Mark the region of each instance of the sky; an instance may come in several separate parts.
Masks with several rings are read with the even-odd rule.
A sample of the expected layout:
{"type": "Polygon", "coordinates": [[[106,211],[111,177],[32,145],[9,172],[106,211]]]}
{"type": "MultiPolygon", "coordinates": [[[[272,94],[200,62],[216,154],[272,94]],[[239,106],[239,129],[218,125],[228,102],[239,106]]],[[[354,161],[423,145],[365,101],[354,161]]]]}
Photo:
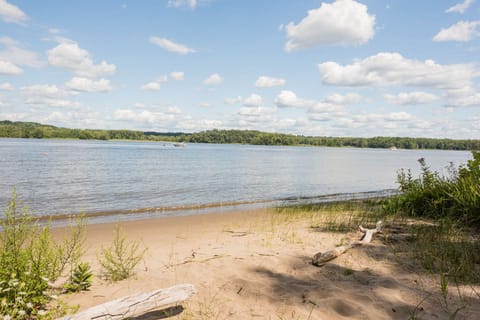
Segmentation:
{"type": "Polygon", "coordinates": [[[71,128],[124,129],[165,132],[194,132],[212,129],[245,129],[318,136],[399,136],[468,139],[480,139],[480,0],[327,0],[98,0],[0,0],[0,120],[31,121],[71,128]]]}

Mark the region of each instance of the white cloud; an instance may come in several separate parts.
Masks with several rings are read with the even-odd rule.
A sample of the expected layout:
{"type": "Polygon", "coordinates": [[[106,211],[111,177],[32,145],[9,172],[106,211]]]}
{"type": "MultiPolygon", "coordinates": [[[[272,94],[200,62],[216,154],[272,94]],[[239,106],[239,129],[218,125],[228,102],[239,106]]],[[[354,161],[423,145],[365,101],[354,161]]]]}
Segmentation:
{"type": "Polygon", "coordinates": [[[386,115],[385,119],[391,121],[407,121],[412,119],[414,117],[410,114],[405,112],[394,112],[386,115]]]}
{"type": "Polygon", "coordinates": [[[403,92],[396,95],[388,94],[384,94],[384,98],[388,103],[398,105],[410,105],[427,104],[439,100],[438,96],[429,93],[423,92],[403,92]]]}
{"type": "Polygon", "coordinates": [[[352,64],[343,66],[335,62],[330,61],[322,63],[318,65],[323,84],[331,85],[350,86],[385,86],[398,85],[431,87],[445,89],[454,89],[472,85],[472,78],[479,76],[480,72],[471,64],[462,64],[440,65],[431,60],[420,61],[407,59],[398,53],[379,53],[361,60],[355,60],[352,64]]]}
{"type": "Polygon", "coordinates": [[[345,105],[354,104],[360,102],[362,98],[359,94],[353,93],[348,93],[344,95],[343,95],[335,93],[330,95],[325,99],[326,102],[339,105],[345,105]]]}
{"type": "Polygon", "coordinates": [[[57,85],[33,85],[29,86],[21,87],[21,91],[25,98],[25,103],[31,105],[39,105],[53,107],[60,107],[75,108],[80,106],[80,103],[66,99],[75,93],[56,86],[57,85]]]}
{"type": "Polygon", "coordinates": [[[7,83],[0,83],[0,90],[6,91],[10,91],[14,90],[14,88],[10,83],[6,82],[7,83]]]}
{"type": "Polygon", "coordinates": [[[142,86],[141,89],[145,91],[156,91],[160,90],[161,86],[161,83],[153,81],[142,86]]]}
{"type": "Polygon", "coordinates": [[[208,85],[218,85],[222,83],[223,83],[223,78],[217,73],[215,73],[211,75],[203,81],[203,84],[208,85]]]}
{"type": "Polygon", "coordinates": [[[452,107],[479,107],[480,105],[480,93],[471,93],[473,94],[462,95],[464,96],[459,96],[451,98],[447,106],[452,107]]]}
{"type": "Polygon", "coordinates": [[[175,120],[175,114],[169,114],[158,112],[154,112],[146,110],[142,111],[139,111],[127,109],[120,109],[113,112],[113,117],[115,120],[130,121],[142,123],[158,124],[162,122],[171,122],[175,120]]]}
{"type": "Polygon", "coordinates": [[[375,16],[369,14],[367,6],[353,0],[337,0],[332,3],[322,3],[318,9],[309,10],[307,16],[296,25],[292,21],[285,27],[287,35],[287,41],[285,47],[286,51],[291,51],[313,47],[319,45],[359,45],[364,43],[373,38],[375,31],[375,16]]]}
{"type": "Polygon", "coordinates": [[[107,92],[112,90],[109,80],[105,79],[101,79],[96,81],[91,79],[78,77],[74,77],[65,84],[69,88],[76,91],[91,92],[107,92]]]}
{"type": "Polygon", "coordinates": [[[259,106],[263,103],[263,99],[260,95],[254,94],[252,94],[244,100],[243,104],[247,107],[255,107],[259,106]]]}
{"type": "Polygon", "coordinates": [[[168,82],[168,79],[166,75],[162,75],[164,76],[161,76],[157,79],[146,84],[141,87],[142,90],[147,91],[157,91],[161,89],[162,84],[168,82]]]}
{"type": "Polygon", "coordinates": [[[171,7],[176,7],[176,8],[185,6],[191,8],[191,9],[195,9],[198,3],[198,1],[196,0],[169,0],[168,2],[168,6],[171,7]]]}
{"type": "Polygon", "coordinates": [[[20,9],[16,6],[9,3],[5,0],[0,0],[0,16],[4,22],[10,23],[10,22],[19,24],[23,24],[28,20],[28,16],[20,9]]]}
{"type": "Polygon", "coordinates": [[[150,40],[150,42],[170,52],[172,52],[177,53],[183,55],[196,52],[195,50],[186,46],[182,44],[176,43],[168,39],[164,38],[160,38],[155,36],[151,36],[149,40],[150,40]]]}
{"type": "Polygon", "coordinates": [[[276,112],[276,108],[271,108],[259,106],[250,107],[252,106],[248,107],[243,107],[239,109],[238,114],[242,116],[251,117],[264,117],[272,114],[276,112]]]}
{"type": "Polygon", "coordinates": [[[315,103],[315,101],[311,100],[307,100],[300,98],[298,98],[296,94],[294,92],[286,90],[282,90],[275,100],[276,105],[281,108],[307,108],[312,107],[315,103]]]}
{"type": "Polygon", "coordinates": [[[184,72],[174,71],[176,72],[171,72],[170,74],[170,78],[171,78],[175,80],[184,80],[184,72]]]}
{"type": "Polygon", "coordinates": [[[211,104],[207,102],[202,102],[201,104],[200,102],[200,107],[204,108],[208,108],[211,107],[211,104]]]}
{"type": "Polygon", "coordinates": [[[460,3],[455,5],[451,7],[446,10],[447,13],[453,13],[451,12],[459,13],[463,14],[471,5],[474,1],[475,0],[466,0],[462,3],[460,3]]]}
{"type": "Polygon", "coordinates": [[[79,45],[75,42],[64,39],[62,43],[47,51],[48,61],[53,66],[64,68],[73,72],[77,75],[81,77],[93,78],[113,74],[117,67],[113,64],[109,64],[104,61],[98,64],[94,64],[88,51],[79,47],[79,45]]]}
{"type": "MultiPolygon", "coordinates": [[[[335,103],[331,101],[325,100],[326,101],[309,100],[298,97],[293,91],[282,90],[275,100],[276,105],[281,108],[300,108],[304,109],[308,112],[310,120],[319,121],[325,121],[330,120],[334,117],[344,114],[344,109],[343,105],[335,103]]],[[[343,99],[338,99],[340,97],[335,97],[339,100],[343,103],[347,101],[343,96],[343,99]]]]}
{"type": "Polygon", "coordinates": [[[433,40],[438,42],[449,41],[453,41],[466,42],[471,40],[476,37],[480,36],[480,32],[477,29],[478,26],[480,26],[480,20],[475,21],[460,21],[446,29],[442,29],[438,34],[434,36],[433,40]]]}
{"type": "Polygon", "coordinates": [[[201,131],[213,129],[217,128],[222,128],[224,124],[221,120],[211,119],[197,119],[199,120],[191,119],[185,119],[178,122],[176,127],[183,131],[185,130],[188,131],[201,131]]]}
{"type": "Polygon", "coordinates": [[[31,86],[25,86],[21,88],[22,93],[29,96],[38,96],[54,98],[66,97],[72,95],[72,93],[62,88],[58,87],[55,85],[33,85],[31,86]]]}
{"type": "Polygon", "coordinates": [[[227,104],[231,104],[230,105],[238,103],[242,101],[244,99],[240,96],[238,96],[234,98],[225,98],[224,102],[227,104]]]}
{"type": "Polygon", "coordinates": [[[278,86],[283,86],[286,84],[286,80],[281,78],[276,78],[265,76],[261,76],[256,80],[255,85],[256,87],[261,88],[266,88],[278,86]]]}
{"type": "Polygon", "coordinates": [[[0,60],[0,74],[9,75],[18,75],[23,73],[23,70],[14,64],[10,62],[6,61],[0,60]]]}
{"type": "Polygon", "coordinates": [[[26,65],[32,67],[39,67],[44,64],[38,57],[37,53],[24,49],[19,42],[11,38],[7,37],[0,37],[0,44],[3,44],[5,48],[0,51],[0,59],[10,62],[17,65],[26,65]]]}

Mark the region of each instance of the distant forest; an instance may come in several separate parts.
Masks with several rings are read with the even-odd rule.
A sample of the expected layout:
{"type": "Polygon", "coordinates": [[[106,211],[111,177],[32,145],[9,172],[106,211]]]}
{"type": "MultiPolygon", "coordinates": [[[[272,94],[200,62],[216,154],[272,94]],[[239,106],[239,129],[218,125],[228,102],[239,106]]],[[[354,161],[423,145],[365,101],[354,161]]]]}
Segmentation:
{"type": "Polygon", "coordinates": [[[463,150],[480,150],[480,140],[465,140],[443,139],[400,137],[373,137],[369,138],[351,137],[319,137],[263,132],[251,130],[211,130],[195,133],[169,133],[147,132],[128,130],[109,130],[75,129],[64,128],[30,122],[14,122],[8,121],[0,121],[0,137],[17,138],[34,138],[81,139],[114,140],[162,141],[196,143],[237,144],[270,145],[296,145],[342,147],[377,148],[424,149],[463,150]]]}

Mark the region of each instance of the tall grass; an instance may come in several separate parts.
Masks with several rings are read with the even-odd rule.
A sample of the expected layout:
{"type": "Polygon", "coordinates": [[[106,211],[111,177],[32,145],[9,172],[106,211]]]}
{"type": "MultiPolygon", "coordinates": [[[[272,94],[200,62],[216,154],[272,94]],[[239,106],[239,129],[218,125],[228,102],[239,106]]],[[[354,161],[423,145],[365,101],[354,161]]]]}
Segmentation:
{"type": "Polygon", "coordinates": [[[412,216],[436,218],[449,218],[462,224],[480,227],[480,152],[472,151],[473,159],[468,161],[467,165],[462,165],[457,168],[452,163],[448,168],[448,176],[442,176],[437,172],[430,169],[423,158],[419,160],[422,172],[418,178],[414,178],[410,170],[401,170],[398,175],[397,180],[401,194],[386,201],[385,210],[388,212],[402,212],[412,216]]]}

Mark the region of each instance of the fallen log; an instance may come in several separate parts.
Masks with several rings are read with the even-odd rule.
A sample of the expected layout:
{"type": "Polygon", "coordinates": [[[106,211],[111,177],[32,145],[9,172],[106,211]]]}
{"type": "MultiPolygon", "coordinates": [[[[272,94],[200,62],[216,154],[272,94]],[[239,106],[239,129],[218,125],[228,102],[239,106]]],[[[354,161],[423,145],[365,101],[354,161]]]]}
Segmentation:
{"type": "Polygon", "coordinates": [[[181,284],[169,288],[161,289],[146,293],[142,293],[128,296],[107,302],[70,316],[64,317],[63,320],[117,320],[135,317],[157,309],[163,308],[169,305],[178,303],[187,299],[196,292],[194,286],[190,284],[181,284]]]}
{"type": "Polygon", "coordinates": [[[382,221],[377,221],[375,229],[366,229],[361,226],[359,226],[360,231],[364,234],[360,240],[353,241],[345,245],[340,246],[328,251],[324,252],[319,252],[315,254],[312,260],[312,264],[316,266],[320,267],[324,265],[328,262],[332,260],[354,247],[366,244],[371,242],[373,235],[381,231],[381,227],[382,221]]]}

